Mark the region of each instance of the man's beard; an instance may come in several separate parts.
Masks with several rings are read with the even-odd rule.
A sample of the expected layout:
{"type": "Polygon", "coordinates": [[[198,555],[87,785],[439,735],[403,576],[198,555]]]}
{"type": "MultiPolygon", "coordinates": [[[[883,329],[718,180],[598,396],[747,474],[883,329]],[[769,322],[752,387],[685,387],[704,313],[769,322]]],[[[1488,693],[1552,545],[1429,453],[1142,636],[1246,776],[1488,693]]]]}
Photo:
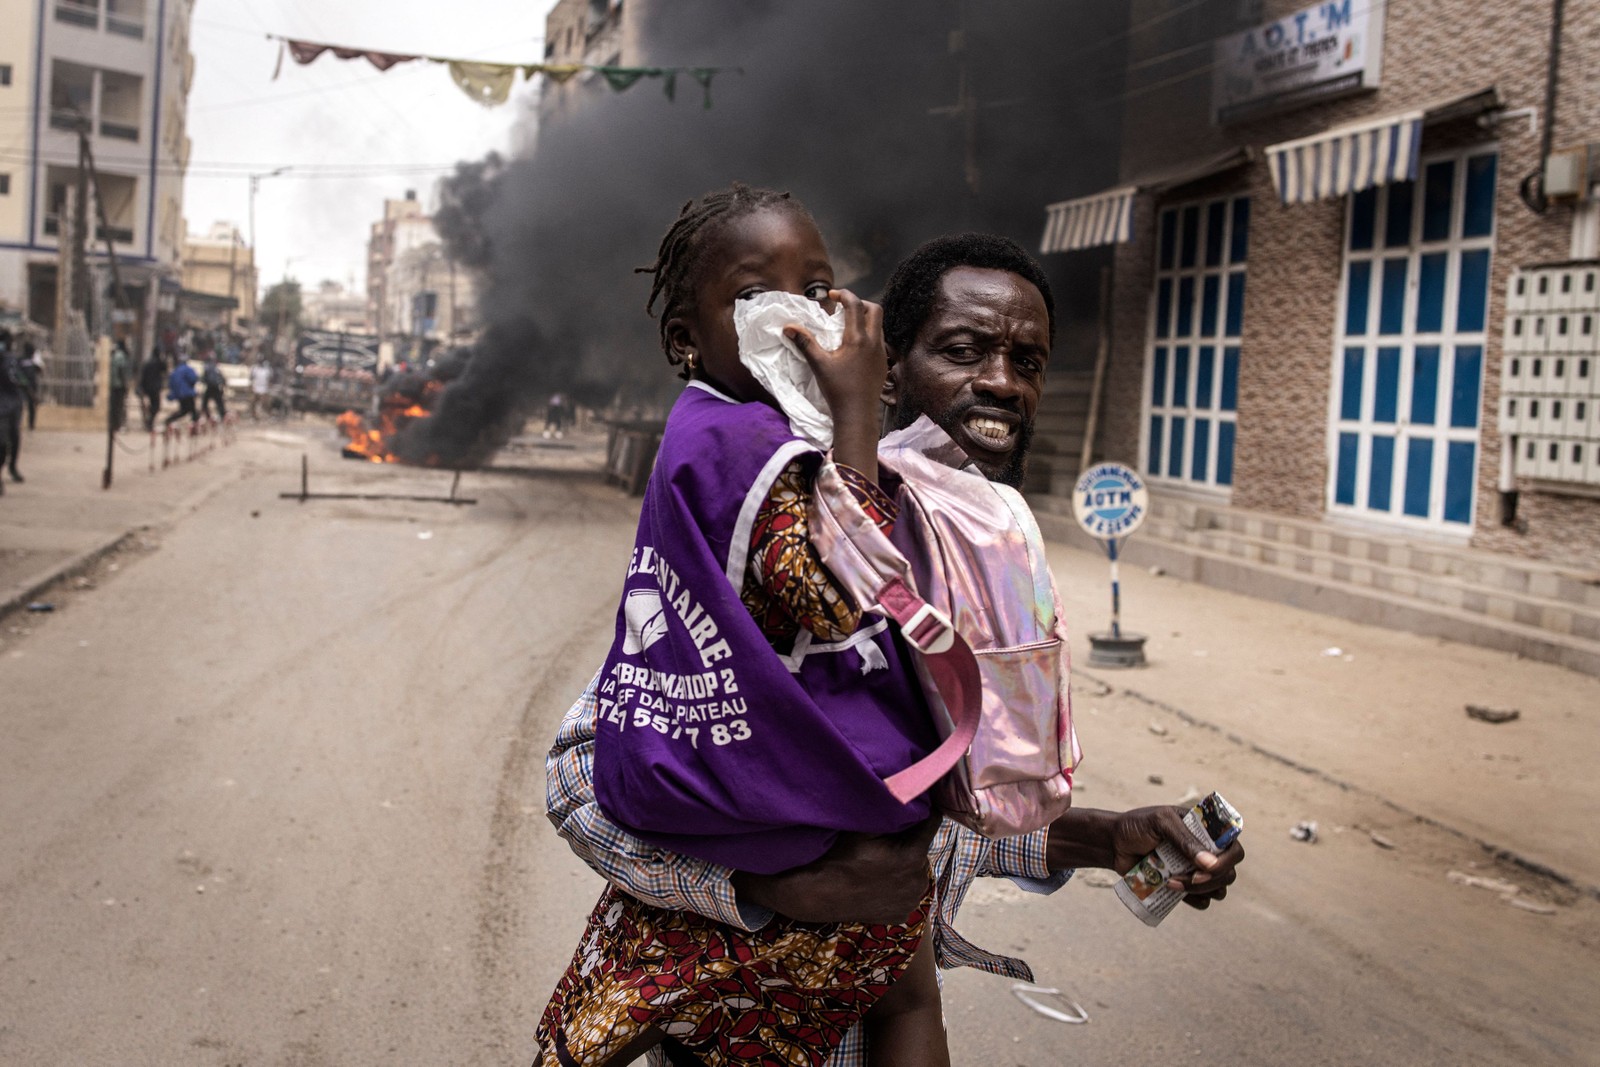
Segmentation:
{"type": "Polygon", "coordinates": [[[905,391],[902,382],[902,393],[898,404],[890,410],[889,418],[891,430],[906,429],[925,413],[955,439],[967,412],[972,408],[979,406],[1011,410],[1020,416],[1015,445],[1003,464],[998,466],[973,459],[974,464],[989,479],[1017,489],[1022,487],[1035,424],[1031,418],[1021,417],[1019,405],[992,400],[980,404],[976,399],[947,411],[942,418],[918,404],[916,396],[905,391]]]}

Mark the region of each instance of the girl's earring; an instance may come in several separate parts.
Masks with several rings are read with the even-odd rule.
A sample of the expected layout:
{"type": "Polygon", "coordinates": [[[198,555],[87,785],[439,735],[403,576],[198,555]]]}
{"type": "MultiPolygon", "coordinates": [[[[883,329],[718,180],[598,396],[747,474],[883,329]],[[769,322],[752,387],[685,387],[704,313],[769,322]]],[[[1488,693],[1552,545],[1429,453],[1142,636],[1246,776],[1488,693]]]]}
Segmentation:
{"type": "Polygon", "coordinates": [[[688,369],[691,373],[697,370],[698,362],[698,356],[695,351],[691,350],[686,354],[686,364],[688,369]]]}

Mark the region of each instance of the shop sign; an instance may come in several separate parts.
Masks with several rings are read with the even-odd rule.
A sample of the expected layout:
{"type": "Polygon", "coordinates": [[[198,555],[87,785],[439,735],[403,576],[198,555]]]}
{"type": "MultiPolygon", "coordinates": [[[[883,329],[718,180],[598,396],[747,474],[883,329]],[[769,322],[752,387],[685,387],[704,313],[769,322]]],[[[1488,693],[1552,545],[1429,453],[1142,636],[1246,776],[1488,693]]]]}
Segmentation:
{"type": "Polygon", "coordinates": [[[1141,525],[1149,511],[1148,493],[1142,480],[1134,470],[1119,463],[1102,463],[1091,468],[1080,477],[1074,488],[1074,513],[1081,527],[1093,537],[1102,540],[1114,540],[1128,536],[1141,525]]]}
{"type": "Polygon", "coordinates": [[[1214,55],[1213,108],[1215,122],[1224,123],[1378,86],[1381,67],[1384,5],[1361,0],[1329,0],[1216,42],[1214,55]]]}

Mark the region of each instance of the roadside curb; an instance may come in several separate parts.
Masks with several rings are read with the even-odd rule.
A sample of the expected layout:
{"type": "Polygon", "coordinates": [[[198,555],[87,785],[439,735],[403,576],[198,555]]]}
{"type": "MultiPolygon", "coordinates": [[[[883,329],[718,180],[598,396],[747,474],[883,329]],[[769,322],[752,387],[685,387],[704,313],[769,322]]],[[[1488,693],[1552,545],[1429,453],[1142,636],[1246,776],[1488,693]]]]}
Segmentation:
{"type": "Polygon", "coordinates": [[[121,550],[151,528],[140,525],[53,567],[41,577],[30,580],[19,586],[4,600],[0,602],[0,619],[4,619],[36,599],[47,590],[62,581],[80,575],[105,557],[121,550]]]}
{"type": "Polygon", "coordinates": [[[1421,813],[1368,788],[1342,778],[1302,761],[1265,747],[1232,730],[1161,700],[1080,669],[1074,669],[1073,674],[1171,715],[1192,726],[1208,730],[1239,746],[1298,772],[1332,785],[1344,791],[1376,801],[1403,816],[1475,845],[1494,858],[1510,863],[1534,875],[1551,881],[1596,900],[1600,900],[1600,886],[1589,884],[1515,850],[1454,826],[1436,817],[1421,813]]]}
{"type": "Polygon", "coordinates": [[[247,476],[247,472],[241,471],[232,478],[225,478],[196,490],[177,502],[162,518],[134,526],[100,544],[56,565],[39,577],[26,580],[0,601],[0,621],[20,610],[47,590],[62,581],[82,574],[104,558],[125,548],[136,539],[170,523],[180,516],[195,510],[213,495],[247,476]]]}

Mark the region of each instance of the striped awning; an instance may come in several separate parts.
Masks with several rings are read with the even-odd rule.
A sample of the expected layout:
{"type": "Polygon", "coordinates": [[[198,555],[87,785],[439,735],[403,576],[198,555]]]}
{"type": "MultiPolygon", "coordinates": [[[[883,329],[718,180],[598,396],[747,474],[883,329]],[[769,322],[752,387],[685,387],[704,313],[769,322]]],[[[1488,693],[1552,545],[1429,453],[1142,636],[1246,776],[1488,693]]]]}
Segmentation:
{"type": "Polygon", "coordinates": [[[1055,203],[1047,207],[1047,223],[1040,247],[1041,253],[1063,252],[1129,241],[1131,236],[1133,199],[1139,190],[1137,186],[1125,186],[1082,198],[1055,203]]]}
{"type": "Polygon", "coordinates": [[[1272,178],[1283,204],[1296,204],[1343,196],[1379,185],[1416,180],[1422,131],[1425,124],[1497,108],[1499,96],[1492,87],[1427,107],[1343,126],[1300,139],[1266,147],[1265,151],[1272,178]]]}
{"type": "Polygon", "coordinates": [[[1416,176],[1424,112],[1414,111],[1357,126],[1328,131],[1314,136],[1267,147],[1266,152],[1273,180],[1283,204],[1295,204],[1342,196],[1378,185],[1414,180],[1416,176]]]}
{"type": "Polygon", "coordinates": [[[1212,156],[1189,160],[1175,166],[1143,174],[1127,184],[1089,196],[1048,205],[1046,225],[1040,248],[1042,254],[1063,252],[1131,241],[1134,200],[1139,193],[1162,193],[1245,165],[1257,157],[1248,147],[1235,147],[1212,156]]]}

